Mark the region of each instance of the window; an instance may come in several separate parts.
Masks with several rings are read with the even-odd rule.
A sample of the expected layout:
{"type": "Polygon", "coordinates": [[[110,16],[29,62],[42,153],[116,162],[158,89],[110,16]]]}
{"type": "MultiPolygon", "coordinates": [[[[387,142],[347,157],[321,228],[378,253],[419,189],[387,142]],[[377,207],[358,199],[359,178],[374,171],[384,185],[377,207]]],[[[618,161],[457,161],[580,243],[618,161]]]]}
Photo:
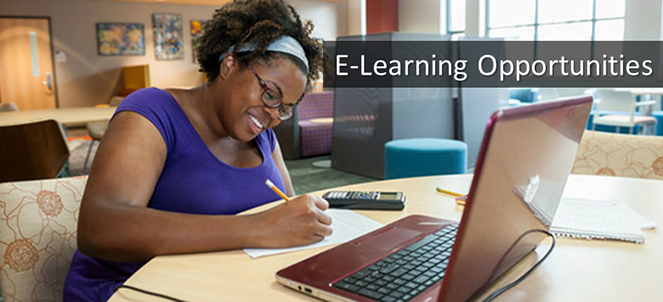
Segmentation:
{"type": "Polygon", "coordinates": [[[457,40],[464,35],[465,27],[465,4],[466,0],[446,0],[447,8],[447,19],[447,32],[451,37],[452,40],[457,40]]]}
{"type": "Polygon", "coordinates": [[[508,40],[541,41],[559,40],[568,41],[592,41],[623,40],[625,12],[625,0],[486,0],[487,10],[487,32],[489,37],[502,37],[508,40]]]}

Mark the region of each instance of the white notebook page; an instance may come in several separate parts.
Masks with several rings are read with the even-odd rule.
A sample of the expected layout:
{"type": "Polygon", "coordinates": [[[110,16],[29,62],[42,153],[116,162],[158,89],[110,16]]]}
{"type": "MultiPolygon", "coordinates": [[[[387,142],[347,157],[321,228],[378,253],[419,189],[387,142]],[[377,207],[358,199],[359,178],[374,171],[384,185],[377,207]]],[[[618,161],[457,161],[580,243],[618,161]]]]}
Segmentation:
{"type": "Polygon", "coordinates": [[[383,226],[383,225],[373,220],[349,210],[337,209],[328,209],[325,212],[332,217],[332,225],[333,233],[321,241],[316,243],[304,246],[287,248],[266,249],[248,248],[243,250],[252,258],[256,258],[271,255],[318,247],[345,242],[349,241],[383,226]]]}
{"type": "Polygon", "coordinates": [[[634,211],[628,206],[616,201],[602,200],[595,200],[572,198],[563,198],[555,215],[550,231],[557,235],[575,238],[598,239],[608,239],[621,240],[639,243],[644,243],[644,236],[638,224],[638,219],[634,211]]]}

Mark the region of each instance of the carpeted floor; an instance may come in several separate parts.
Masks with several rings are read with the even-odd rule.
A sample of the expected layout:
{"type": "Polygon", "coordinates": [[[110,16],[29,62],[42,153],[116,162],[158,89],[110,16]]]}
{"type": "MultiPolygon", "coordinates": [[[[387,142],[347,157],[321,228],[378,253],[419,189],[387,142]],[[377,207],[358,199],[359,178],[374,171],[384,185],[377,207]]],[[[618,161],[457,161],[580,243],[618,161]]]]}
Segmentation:
{"type": "MultiPolygon", "coordinates": [[[[330,156],[317,157],[297,160],[286,161],[286,162],[296,194],[303,194],[315,191],[351,184],[375,181],[375,179],[354,174],[348,173],[327,167],[318,167],[323,165],[318,164],[330,161],[330,156]]],[[[91,141],[86,140],[82,140],[74,144],[78,145],[71,153],[69,161],[69,173],[71,176],[82,175],[89,173],[89,167],[94,159],[94,155],[98,146],[98,142],[94,143],[91,151],[89,162],[87,167],[83,167],[91,141]]]]}
{"type": "Polygon", "coordinates": [[[328,162],[331,156],[325,156],[289,161],[286,162],[296,194],[302,194],[325,189],[346,185],[366,182],[375,181],[376,179],[341,171],[331,168],[314,166],[314,163],[328,162]]]}
{"type": "Polygon", "coordinates": [[[72,143],[76,146],[75,149],[70,152],[69,163],[68,171],[70,176],[85,175],[89,173],[89,169],[94,158],[95,153],[98,146],[98,142],[94,142],[92,145],[92,149],[90,153],[89,163],[88,161],[87,167],[83,167],[92,141],[88,140],[79,140],[70,142],[69,143],[71,147],[72,143]]]}

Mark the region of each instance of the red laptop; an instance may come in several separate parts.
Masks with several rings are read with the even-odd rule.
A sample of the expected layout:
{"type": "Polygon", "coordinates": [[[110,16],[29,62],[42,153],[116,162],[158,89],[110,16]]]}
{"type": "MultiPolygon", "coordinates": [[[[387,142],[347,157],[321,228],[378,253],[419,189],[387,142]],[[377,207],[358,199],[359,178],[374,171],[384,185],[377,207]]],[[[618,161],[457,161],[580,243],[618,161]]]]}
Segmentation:
{"type": "Polygon", "coordinates": [[[533,250],[544,239],[558,205],[592,106],[592,97],[584,96],[557,101],[499,110],[493,114],[487,126],[464,213],[459,224],[442,218],[417,215],[408,216],[356,239],[299,262],[276,273],[277,282],[306,294],[330,301],[465,301],[479,295],[498,277],[533,250]]]}

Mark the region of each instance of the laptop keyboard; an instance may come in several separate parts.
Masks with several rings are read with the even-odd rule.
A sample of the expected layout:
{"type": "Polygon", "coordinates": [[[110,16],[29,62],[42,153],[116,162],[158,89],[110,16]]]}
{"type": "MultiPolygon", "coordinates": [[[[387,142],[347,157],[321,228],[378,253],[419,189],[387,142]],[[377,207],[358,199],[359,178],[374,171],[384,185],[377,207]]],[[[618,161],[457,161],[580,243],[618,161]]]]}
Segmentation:
{"type": "Polygon", "coordinates": [[[338,288],[376,300],[387,302],[408,301],[444,277],[450,254],[457,233],[458,225],[452,224],[404,248],[349,276],[333,284],[334,287],[338,288]]]}

